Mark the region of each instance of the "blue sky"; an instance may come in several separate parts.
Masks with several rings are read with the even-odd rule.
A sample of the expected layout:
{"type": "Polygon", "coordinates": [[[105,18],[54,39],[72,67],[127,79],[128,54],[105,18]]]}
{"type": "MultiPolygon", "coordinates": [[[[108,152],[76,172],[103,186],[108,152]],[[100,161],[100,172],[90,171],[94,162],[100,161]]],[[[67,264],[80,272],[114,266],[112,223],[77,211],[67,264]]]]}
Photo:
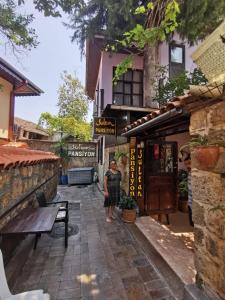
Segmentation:
{"type": "MultiPolygon", "coordinates": [[[[32,23],[32,27],[35,28],[40,43],[36,49],[34,49],[27,53],[20,56],[19,59],[10,53],[9,48],[6,53],[1,47],[1,56],[27,77],[42,89],[45,93],[38,97],[16,97],[15,116],[35,122],[37,122],[41,113],[47,111],[53,114],[57,114],[57,91],[60,84],[61,83],[60,74],[65,70],[71,73],[75,73],[84,85],[85,73],[85,56],[81,61],[79,48],[76,43],[72,43],[70,39],[72,32],[66,28],[62,23],[67,21],[66,17],[61,18],[45,17],[40,13],[33,9],[31,5],[27,6],[24,8],[27,13],[33,13],[35,17],[35,21],[32,23]]],[[[90,119],[91,111],[90,111],[88,120],[90,119]]]]}

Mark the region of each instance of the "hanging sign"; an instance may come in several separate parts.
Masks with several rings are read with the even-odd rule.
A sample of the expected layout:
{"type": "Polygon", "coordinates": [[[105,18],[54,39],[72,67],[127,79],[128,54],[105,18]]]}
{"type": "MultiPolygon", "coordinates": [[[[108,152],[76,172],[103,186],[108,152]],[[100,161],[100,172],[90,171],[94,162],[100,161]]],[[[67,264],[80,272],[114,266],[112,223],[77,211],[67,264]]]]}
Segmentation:
{"type": "Polygon", "coordinates": [[[143,167],[144,149],[142,148],[137,148],[137,200],[142,200],[143,198],[144,193],[143,182],[143,167]]]}
{"type": "Polygon", "coordinates": [[[129,194],[130,196],[135,198],[136,194],[136,140],[135,138],[131,138],[130,145],[130,156],[129,173],[129,194]]]}
{"type": "Polygon", "coordinates": [[[95,117],[94,120],[94,134],[103,135],[116,135],[116,119],[107,117],[95,117]]]}
{"type": "Polygon", "coordinates": [[[68,156],[71,157],[96,157],[96,144],[94,143],[68,143],[67,146],[68,156]]]}

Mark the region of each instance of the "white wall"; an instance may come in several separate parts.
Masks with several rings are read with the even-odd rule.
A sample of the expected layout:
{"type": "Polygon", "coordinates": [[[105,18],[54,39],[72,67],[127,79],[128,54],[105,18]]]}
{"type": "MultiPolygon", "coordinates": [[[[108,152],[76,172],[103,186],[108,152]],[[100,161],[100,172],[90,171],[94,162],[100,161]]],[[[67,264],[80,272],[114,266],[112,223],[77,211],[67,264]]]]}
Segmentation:
{"type": "Polygon", "coordinates": [[[7,81],[2,78],[0,78],[0,138],[3,138],[8,139],[9,118],[10,106],[10,94],[13,88],[11,84],[7,81]]]}

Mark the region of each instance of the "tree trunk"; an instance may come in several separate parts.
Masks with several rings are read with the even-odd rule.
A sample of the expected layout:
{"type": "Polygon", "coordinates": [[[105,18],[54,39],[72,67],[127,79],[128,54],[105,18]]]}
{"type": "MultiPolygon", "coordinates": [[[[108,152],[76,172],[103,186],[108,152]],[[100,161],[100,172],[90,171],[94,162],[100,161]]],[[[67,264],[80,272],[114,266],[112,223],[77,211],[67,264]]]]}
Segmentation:
{"type": "Polygon", "coordinates": [[[154,83],[155,85],[157,66],[159,65],[158,58],[158,45],[157,45],[153,47],[146,46],[145,48],[144,55],[144,83],[143,81],[144,87],[144,106],[154,108],[158,108],[158,103],[155,101],[153,101],[155,94],[154,83]]]}

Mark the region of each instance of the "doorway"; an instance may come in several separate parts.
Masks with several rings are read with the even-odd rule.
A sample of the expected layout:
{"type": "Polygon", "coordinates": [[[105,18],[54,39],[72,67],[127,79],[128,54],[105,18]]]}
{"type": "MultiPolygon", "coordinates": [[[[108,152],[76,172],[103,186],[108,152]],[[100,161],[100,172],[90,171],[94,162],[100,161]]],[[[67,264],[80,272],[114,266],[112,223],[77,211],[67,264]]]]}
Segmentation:
{"type": "Polygon", "coordinates": [[[156,141],[147,141],[146,145],[145,162],[145,208],[148,215],[158,214],[159,215],[163,214],[167,215],[177,210],[177,169],[178,161],[177,144],[176,142],[156,141]]]}

